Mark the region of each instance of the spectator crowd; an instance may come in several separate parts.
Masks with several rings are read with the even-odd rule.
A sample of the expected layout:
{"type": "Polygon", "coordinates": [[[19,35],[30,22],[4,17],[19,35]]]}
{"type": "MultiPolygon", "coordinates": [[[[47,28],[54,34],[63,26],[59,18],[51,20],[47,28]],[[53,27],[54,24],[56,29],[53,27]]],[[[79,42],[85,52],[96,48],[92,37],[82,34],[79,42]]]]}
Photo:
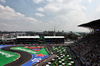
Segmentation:
{"type": "Polygon", "coordinates": [[[85,62],[88,66],[100,66],[100,32],[95,32],[91,33],[87,35],[81,39],[72,44],[71,45],[71,46],[76,52],[85,62]]]}

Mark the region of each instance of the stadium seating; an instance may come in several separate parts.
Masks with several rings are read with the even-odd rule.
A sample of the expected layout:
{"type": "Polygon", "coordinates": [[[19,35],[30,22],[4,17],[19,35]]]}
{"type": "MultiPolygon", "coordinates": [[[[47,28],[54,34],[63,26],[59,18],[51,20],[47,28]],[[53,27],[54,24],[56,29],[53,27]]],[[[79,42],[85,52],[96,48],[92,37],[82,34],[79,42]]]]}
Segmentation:
{"type": "Polygon", "coordinates": [[[92,33],[84,37],[73,44],[70,45],[82,59],[85,61],[87,65],[92,66],[99,66],[100,64],[100,32],[96,32],[92,33]]]}

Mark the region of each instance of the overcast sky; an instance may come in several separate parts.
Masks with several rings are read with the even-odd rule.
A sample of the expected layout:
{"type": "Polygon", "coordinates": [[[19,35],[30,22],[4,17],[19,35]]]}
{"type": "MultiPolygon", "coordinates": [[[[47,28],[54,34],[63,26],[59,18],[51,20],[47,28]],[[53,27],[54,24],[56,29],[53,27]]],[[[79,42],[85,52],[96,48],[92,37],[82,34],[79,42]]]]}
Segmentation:
{"type": "Polygon", "coordinates": [[[55,27],[56,31],[60,31],[64,30],[65,32],[68,31],[86,32],[89,30],[81,27],[77,27],[78,25],[92,21],[100,18],[100,0],[0,0],[0,31],[37,31],[54,30],[55,27]]]}

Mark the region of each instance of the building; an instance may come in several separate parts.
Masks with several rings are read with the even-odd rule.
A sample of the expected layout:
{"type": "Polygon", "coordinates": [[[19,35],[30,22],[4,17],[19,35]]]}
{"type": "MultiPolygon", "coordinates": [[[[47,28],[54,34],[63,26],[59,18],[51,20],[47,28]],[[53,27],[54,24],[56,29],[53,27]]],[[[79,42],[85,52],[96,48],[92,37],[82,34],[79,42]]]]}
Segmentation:
{"type": "Polygon", "coordinates": [[[66,37],[62,36],[17,36],[15,43],[18,44],[55,44],[64,43],[64,38],[66,37]]]}
{"type": "Polygon", "coordinates": [[[65,37],[63,36],[44,36],[45,42],[49,44],[55,44],[64,43],[64,41],[65,37]]]}
{"type": "Polygon", "coordinates": [[[18,44],[30,44],[39,43],[39,38],[41,37],[37,36],[17,36],[15,43],[18,44]]]}

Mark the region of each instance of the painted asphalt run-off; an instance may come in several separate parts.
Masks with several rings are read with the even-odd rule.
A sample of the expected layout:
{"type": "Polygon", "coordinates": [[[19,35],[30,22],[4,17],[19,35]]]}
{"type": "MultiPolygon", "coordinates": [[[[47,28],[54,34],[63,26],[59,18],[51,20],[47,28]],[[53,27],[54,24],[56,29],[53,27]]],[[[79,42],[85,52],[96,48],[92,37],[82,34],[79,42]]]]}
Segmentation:
{"type": "MultiPolygon", "coordinates": [[[[47,49],[43,48],[39,47],[41,46],[37,47],[33,46],[35,47],[13,47],[10,49],[14,50],[18,50],[27,52],[31,54],[32,56],[32,58],[27,62],[20,66],[31,66],[49,57],[50,57],[50,56],[46,50],[47,49]]],[[[8,51],[1,50],[1,48],[11,46],[15,46],[13,45],[0,45],[0,66],[4,66],[4,65],[17,60],[21,57],[21,55],[17,53],[8,51]],[[6,60],[6,61],[5,62],[5,60],[6,60]]]]}

